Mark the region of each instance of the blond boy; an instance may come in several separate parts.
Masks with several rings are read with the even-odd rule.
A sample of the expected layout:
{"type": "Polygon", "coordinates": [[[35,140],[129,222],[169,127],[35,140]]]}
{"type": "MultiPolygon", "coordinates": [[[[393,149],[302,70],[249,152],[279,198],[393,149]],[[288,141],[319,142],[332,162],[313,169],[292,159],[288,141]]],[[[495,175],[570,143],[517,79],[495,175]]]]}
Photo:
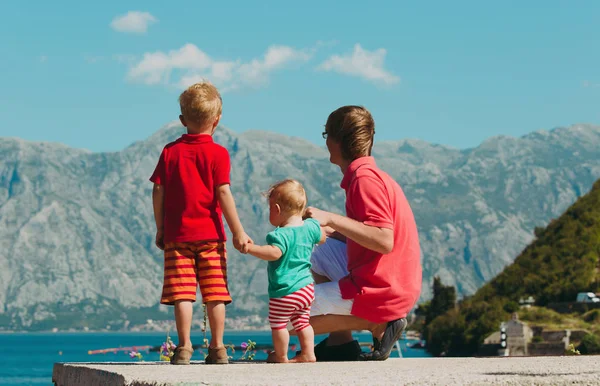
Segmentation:
{"type": "Polygon", "coordinates": [[[174,306],[174,311],[179,343],[171,360],[172,364],[189,364],[193,351],[190,333],[193,313],[192,304],[196,299],[196,291],[199,284],[203,300],[206,305],[211,333],[211,339],[206,364],[227,364],[228,358],[223,343],[225,315],[225,305],[232,301],[227,284],[227,258],[225,244],[226,239],[222,218],[223,214],[232,233],[235,248],[240,249],[251,241],[241,225],[230,188],[230,160],[228,152],[225,148],[213,142],[212,136],[221,118],[222,100],[217,89],[208,82],[193,84],[179,96],[181,110],[180,121],[187,129],[187,133],[165,146],[150,181],[154,182],[153,195],[154,214],[157,228],[156,246],[164,251],[164,280],[161,303],[174,306]]]}

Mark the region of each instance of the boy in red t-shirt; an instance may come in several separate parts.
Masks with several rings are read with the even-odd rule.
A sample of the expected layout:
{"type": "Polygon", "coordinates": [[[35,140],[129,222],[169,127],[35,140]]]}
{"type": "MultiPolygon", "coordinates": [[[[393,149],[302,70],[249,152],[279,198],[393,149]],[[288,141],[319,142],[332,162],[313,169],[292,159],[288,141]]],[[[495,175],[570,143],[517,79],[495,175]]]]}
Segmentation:
{"type": "Polygon", "coordinates": [[[311,259],[315,282],[315,299],[311,312],[311,323],[316,334],[332,333],[328,339],[315,347],[316,360],[384,360],[388,358],[393,346],[406,326],[406,317],[419,298],[421,287],[422,273],[418,232],[411,208],[401,188],[389,175],[378,168],[371,154],[375,129],[374,121],[368,110],[359,106],[344,106],[331,113],[326,123],[323,135],[330,155],[330,162],[340,167],[343,174],[341,186],[346,192],[346,217],[312,208],[307,209],[306,216],[317,219],[323,227],[329,229],[330,237],[325,244],[316,248],[311,259]],[[358,343],[352,341],[351,330],[369,330],[373,333],[374,349],[371,353],[362,354],[358,343]]]}
{"type": "Polygon", "coordinates": [[[228,357],[223,342],[225,315],[225,305],[231,302],[227,284],[225,233],[222,220],[223,214],[232,233],[234,247],[239,250],[252,240],[245,233],[238,216],[230,187],[230,160],[228,152],[225,148],[213,142],[212,136],[221,118],[222,102],[219,92],[212,84],[206,82],[192,85],[179,98],[181,110],[180,120],[188,131],[177,140],[165,146],[150,181],[154,182],[153,195],[153,209],[157,228],[156,246],[165,252],[164,279],[161,304],[173,305],[179,341],[171,360],[172,364],[189,364],[193,351],[190,335],[193,312],[192,304],[196,299],[196,291],[199,284],[207,311],[211,333],[211,339],[206,364],[228,364],[228,357]]]}

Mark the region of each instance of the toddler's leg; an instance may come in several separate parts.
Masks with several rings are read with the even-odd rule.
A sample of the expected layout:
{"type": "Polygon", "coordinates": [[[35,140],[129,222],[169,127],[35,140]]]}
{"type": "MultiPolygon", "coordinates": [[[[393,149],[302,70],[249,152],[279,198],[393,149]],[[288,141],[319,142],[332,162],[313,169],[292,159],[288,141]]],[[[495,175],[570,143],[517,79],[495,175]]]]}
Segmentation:
{"type": "Polygon", "coordinates": [[[192,302],[187,300],[182,300],[180,301],[176,301],[174,305],[174,312],[178,336],[178,346],[192,349],[192,344],[190,336],[193,313],[192,302]]]}
{"type": "Polygon", "coordinates": [[[312,327],[309,323],[309,317],[310,309],[306,308],[295,313],[292,317],[291,321],[297,333],[301,348],[301,354],[293,358],[290,362],[316,362],[316,357],[314,351],[314,331],[312,327]]]}
{"type": "Polygon", "coordinates": [[[274,347],[274,351],[270,353],[267,362],[272,363],[284,363],[288,362],[287,354],[289,343],[289,333],[287,330],[287,324],[294,311],[295,304],[286,297],[281,298],[271,298],[269,302],[269,320],[272,331],[272,338],[274,347]]]}
{"type": "Polygon", "coordinates": [[[210,348],[219,348],[224,346],[223,339],[225,323],[226,308],[223,301],[212,301],[206,303],[207,307],[207,314],[208,316],[211,334],[210,348]]]}
{"type": "Polygon", "coordinates": [[[285,327],[280,329],[272,329],[272,338],[274,347],[274,351],[268,356],[267,362],[272,363],[287,363],[288,359],[287,355],[289,343],[289,333],[285,327]]]}

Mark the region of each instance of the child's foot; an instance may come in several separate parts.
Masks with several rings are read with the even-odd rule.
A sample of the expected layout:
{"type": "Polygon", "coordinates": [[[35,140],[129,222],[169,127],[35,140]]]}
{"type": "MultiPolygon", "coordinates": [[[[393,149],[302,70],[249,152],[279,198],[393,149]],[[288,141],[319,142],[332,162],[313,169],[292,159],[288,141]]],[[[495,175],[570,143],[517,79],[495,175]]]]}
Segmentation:
{"type": "Polygon", "coordinates": [[[271,351],[268,355],[266,362],[269,363],[288,363],[289,361],[287,357],[287,356],[278,355],[275,351],[271,351]]]}
{"type": "Polygon", "coordinates": [[[313,353],[309,355],[308,355],[301,353],[297,355],[288,362],[293,363],[311,363],[316,362],[316,357],[313,353]]]}
{"type": "Polygon", "coordinates": [[[171,358],[170,363],[174,365],[188,365],[190,364],[190,360],[193,353],[193,349],[190,347],[181,346],[183,347],[177,347],[175,348],[173,356],[171,358]]]}
{"type": "Polygon", "coordinates": [[[217,348],[209,348],[207,357],[205,359],[205,364],[229,364],[227,350],[225,347],[219,347],[217,348]]]}

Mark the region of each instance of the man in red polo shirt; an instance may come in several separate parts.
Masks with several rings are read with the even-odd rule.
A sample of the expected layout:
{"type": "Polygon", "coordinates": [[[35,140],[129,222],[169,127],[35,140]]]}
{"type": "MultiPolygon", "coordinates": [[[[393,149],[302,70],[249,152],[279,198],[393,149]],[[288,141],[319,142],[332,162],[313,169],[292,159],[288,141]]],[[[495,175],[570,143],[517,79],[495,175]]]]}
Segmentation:
{"type": "Polygon", "coordinates": [[[312,255],[313,271],[317,284],[315,288],[315,300],[311,314],[311,322],[316,334],[331,333],[329,337],[315,349],[318,360],[386,360],[406,324],[406,316],[415,305],[420,295],[422,275],[418,232],[412,211],[400,186],[387,174],[377,167],[371,154],[374,132],[374,121],[367,109],[357,106],[344,106],[331,113],[326,123],[324,135],[330,155],[330,162],[339,166],[344,175],[341,186],[346,192],[346,217],[312,208],[307,209],[306,215],[318,220],[322,226],[329,230],[330,237],[325,244],[316,248],[312,255]],[[362,354],[357,342],[352,339],[351,330],[370,330],[373,334],[375,348],[372,353],[362,354]]]}

